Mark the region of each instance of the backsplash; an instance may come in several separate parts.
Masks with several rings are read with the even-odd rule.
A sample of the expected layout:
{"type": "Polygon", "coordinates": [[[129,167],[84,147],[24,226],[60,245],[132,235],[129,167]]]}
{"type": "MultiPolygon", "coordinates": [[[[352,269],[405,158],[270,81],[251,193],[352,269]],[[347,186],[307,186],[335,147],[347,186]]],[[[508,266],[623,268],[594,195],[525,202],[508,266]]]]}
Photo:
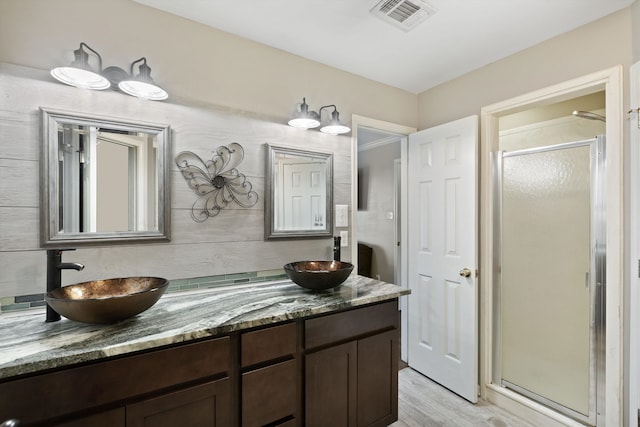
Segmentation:
{"type": "MultiPolygon", "coordinates": [[[[282,269],[270,270],[230,274],[171,280],[166,293],[172,293],[190,291],[201,289],[207,289],[232,285],[245,284],[254,284],[287,279],[287,276],[282,269]]],[[[44,293],[38,294],[34,294],[0,298],[0,313],[12,312],[45,306],[44,293]]]]}
{"type": "MultiPolygon", "coordinates": [[[[307,259],[331,259],[333,240],[329,238],[264,241],[264,211],[266,143],[302,149],[330,152],[334,155],[333,195],[335,204],[351,205],[351,136],[336,136],[293,128],[281,122],[253,113],[217,106],[187,105],[175,100],[150,102],[112,92],[84,91],[54,82],[47,71],[0,63],[0,165],[0,296],[3,307],[40,304],[46,285],[46,252],[40,245],[40,153],[42,144],[40,107],[118,118],[134,118],[142,122],[165,123],[171,126],[171,161],[168,166],[171,200],[171,238],[170,242],[100,246],[78,246],[75,252],[65,252],[63,262],[77,262],[86,265],[83,271],[63,271],[62,285],[107,278],[138,276],[155,276],[178,282],[180,286],[189,286],[196,283],[179,283],[185,277],[219,277],[245,279],[243,272],[260,272],[280,269],[289,262],[307,259]],[[195,197],[175,164],[175,156],[182,151],[191,151],[206,159],[217,148],[234,142],[241,144],[245,151],[242,170],[259,196],[259,202],[247,209],[230,206],[204,223],[195,223],[190,216],[195,197]]],[[[343,249],[343,260],[350,261],[351,247],[343,249]]]]}

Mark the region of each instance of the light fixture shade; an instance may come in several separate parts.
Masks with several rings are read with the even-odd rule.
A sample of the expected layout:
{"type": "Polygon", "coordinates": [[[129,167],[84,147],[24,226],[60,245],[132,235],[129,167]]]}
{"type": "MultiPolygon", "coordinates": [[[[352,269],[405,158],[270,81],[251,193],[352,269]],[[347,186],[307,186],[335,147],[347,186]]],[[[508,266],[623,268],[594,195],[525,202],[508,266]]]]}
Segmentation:
{"type": "Polygon", "coordinates": [[[119,82],[118,86],[120,90],[130,95],[145,99],[154,100],[163,100],[168,98],[168,93],[154,82],[150,75],[151,70],[146,62],[146,58],[142,58],[133,62],[131,66],[131,76],[119,82]],[[137,76],[133,77],[133,64],[140,61],[144,61],[139,67],[139,73],[137,76]]]}
{"type": "Polygon", "coordinates": [[[289,125],[293,127],[300,128],[308,129],[313,128],[320,126],[320,116],[314,111],[308,111],[308,105],[305,98],[303,98],[303,103],[299,105],[299,111],[296,111],[288,122],[289,125]]]}
{"type": "Polygon", "coordinates": [[[344,125],[339,119],[339,114],[337,110],[334,110],[330,121],[323,125],[320,129],[321,132],[330,134],[335,135],[346,133],[352,130],[348,126],[344,125]]]}
{"type": "Polygon", "coordinates": [[[102,60],[99,54],[83,42],[77,50],[74,51],[75,60],[69,66],[63,67],[58,67],[51,70],[51,75],[57,80],[63,83],[80,88],[95,90],[103,90],[109,88],[111,84],[107,78],[100,74],[102,66],[102,60]],[[98,59],[100,68],[99,72],[95,72],[88,63],[88,53],[82,49],[85,47],[96,55],[98,59]]]}
{"type": "Polygon", "coordinates": [[[130,95],[145,99],[154,100],[163,100],[168,98],[168,93],[158,86],[152,83],[145,82],[132,79],[133,80],[126,80],[119,83],[119,89],[130,95]]]}

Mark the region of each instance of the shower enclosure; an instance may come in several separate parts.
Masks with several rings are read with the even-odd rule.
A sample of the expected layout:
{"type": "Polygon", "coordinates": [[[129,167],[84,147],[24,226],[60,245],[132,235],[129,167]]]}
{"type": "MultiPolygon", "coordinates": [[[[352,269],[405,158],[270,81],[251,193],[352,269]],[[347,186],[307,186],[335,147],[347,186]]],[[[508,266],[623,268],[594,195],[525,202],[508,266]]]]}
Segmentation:
{"type": "Polygon", "coordinates": [[[497,237],[495,268],[497,279],[495,297],[495,319],[494,382],[577,420],[592,425],[597,425],[604,417],[602,389],[604,385],[604,326],[605,250],[604,159],[605,151],[604,136],[588,140],[509,152],[494,153],[494,183],[496,187],[497,237]]]}

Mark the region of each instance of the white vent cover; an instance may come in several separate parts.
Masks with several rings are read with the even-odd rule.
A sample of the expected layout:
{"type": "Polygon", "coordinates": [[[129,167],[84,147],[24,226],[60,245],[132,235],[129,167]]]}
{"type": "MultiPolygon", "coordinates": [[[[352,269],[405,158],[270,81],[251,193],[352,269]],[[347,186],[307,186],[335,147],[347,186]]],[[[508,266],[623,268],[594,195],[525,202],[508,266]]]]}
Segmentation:
{"type": "Polygon", "coordinates": [[[413,29],[419,24],[434,14],[436,10],[433,6],[422,0],[381,0],[375,7],[371,9],[371,13],[383,20],[390,23],[399,28],[407,32],[413,29]]]}

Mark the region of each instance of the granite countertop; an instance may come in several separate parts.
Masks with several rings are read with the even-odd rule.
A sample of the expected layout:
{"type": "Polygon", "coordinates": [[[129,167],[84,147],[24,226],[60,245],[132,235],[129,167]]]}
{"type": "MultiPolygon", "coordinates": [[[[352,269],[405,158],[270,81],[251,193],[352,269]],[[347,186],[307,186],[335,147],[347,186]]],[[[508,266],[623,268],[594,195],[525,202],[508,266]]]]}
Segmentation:
{"type": "Polygon", "coordinates": [[[199,291],[164,295],[153,307],[137,316],[112,325],[94,325],[75,322],[64,318],[58,322],[45,324],[45,314],[43,308],[20,313],[0,315],[0,379],[56,368],[205,337],[209,337],[268,324],[315,315],[396,298],[409,293],[408,289],[361,276],[351,276],[340,288],[326,291],[309,291],[288,281],[239,287],[228,287],[199,291]]]}

